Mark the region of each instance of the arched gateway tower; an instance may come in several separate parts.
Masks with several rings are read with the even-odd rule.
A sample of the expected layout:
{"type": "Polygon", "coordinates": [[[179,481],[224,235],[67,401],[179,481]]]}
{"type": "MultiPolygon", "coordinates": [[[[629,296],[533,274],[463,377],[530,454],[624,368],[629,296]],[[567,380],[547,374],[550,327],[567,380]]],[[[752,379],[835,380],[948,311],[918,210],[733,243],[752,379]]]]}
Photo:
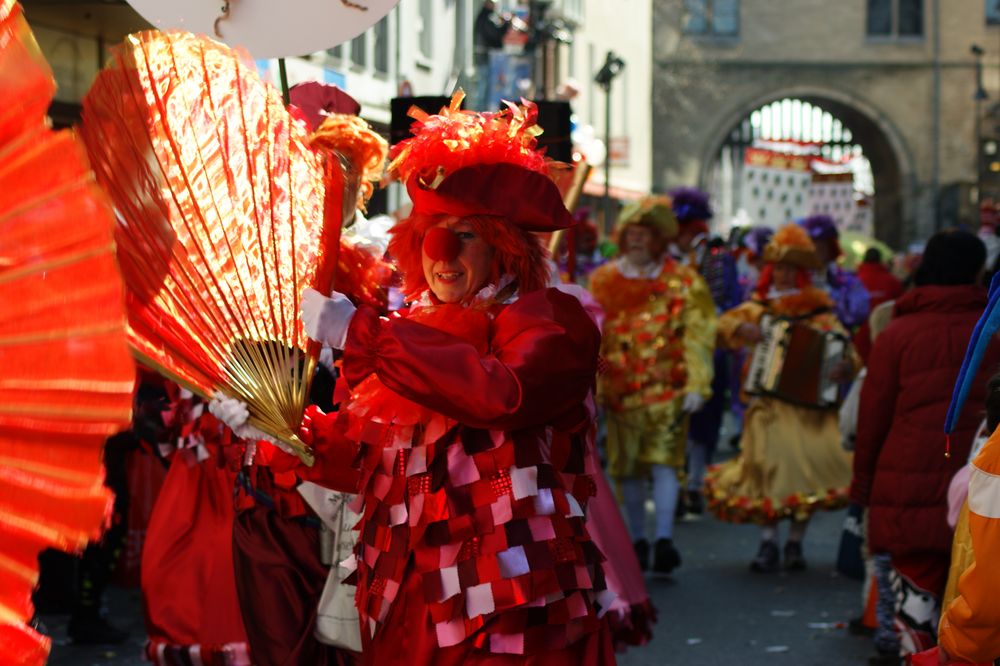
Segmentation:
{"type": "Polygon", "coordinates": [[[850,151],[868,160],[875,235],[897,247],[926,238],[938,228],[955,224],[975,224],[978,185],[986,186],[977,169],[976,132],[982,141],[994,128],[976,122],[978,85],[994,100],[999,89],[996,27],[988,26],[981,4],[963,3],[960,11],[938,0],[852,0],[836,3],[808,0],[786,3],[767,0],[661,0],[654,3],[653,52],[653,183],[661,191],[680,185],[696,185],[714,192],[722,214],[731,212],[739,197],[728,169],[739,164],[742,150],[759,138],[776,138],[780,123],[795,141],[819,141],[827,155],[839,157],[850,151]],[[980,79],[970,45],[977,42],[986,49],[980,79]],[[765,136],[761,113],[771,113],[770,137],[765,136]]]}

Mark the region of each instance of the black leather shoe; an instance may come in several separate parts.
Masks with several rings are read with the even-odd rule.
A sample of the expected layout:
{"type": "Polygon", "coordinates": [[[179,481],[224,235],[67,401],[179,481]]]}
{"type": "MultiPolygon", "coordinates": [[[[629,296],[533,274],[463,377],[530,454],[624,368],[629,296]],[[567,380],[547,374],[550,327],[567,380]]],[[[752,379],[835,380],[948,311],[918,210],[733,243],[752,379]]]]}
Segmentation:
{"type": "Polygon", "coordinates": [[[646,572],[649,568],[649,542],[645,539],[641,539],[634,542],[633,545],[639,564],[641,570],[646,572]]]}
{"type": "Polygon", "coordinates": [[[767,540],[761,542],[757,555],[750,564],[750,570],[759,573],[772,573],[779,570],[780,561],[778,544],[773,541],[767,540]]]}
{"type": "Polygon", "coordinates": [[[688,504],[687,511],[688,517],[702,517],[704,510],[704,499],[701,493],[697,491],[688,491],[688,504]]]}
{"type": "Polygon", "coordinates": [[[115,645],[123,643],[128,639],[129,633],[112,625],[101,615],[94,614],[72,615],[67,627],[69,636],[74,643],[80,645],[115,645]]]}
{"type": "Polygon", "coordinates": [[[793,541],[787,541],[784,547],[783,559],[784,569],[788,571],[801,571],[806,569],[807,565],[806,560],[804,559],[801,542],[793,541]]]}
{"type": "Polygon", "coordinates": [[[679,553],[673,544],[671,539],[660,538],[656,541],[655,548],[653,571],[660,574],[668,574],[681,565],[681,558],[679,553]]]}

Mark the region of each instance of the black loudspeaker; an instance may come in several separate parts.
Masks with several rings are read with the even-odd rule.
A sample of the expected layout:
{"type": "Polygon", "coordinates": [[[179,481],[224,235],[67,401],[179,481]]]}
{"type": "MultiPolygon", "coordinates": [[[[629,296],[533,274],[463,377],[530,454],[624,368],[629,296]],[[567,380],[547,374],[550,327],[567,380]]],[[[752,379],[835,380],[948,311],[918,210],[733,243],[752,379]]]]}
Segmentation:
{"type": "Polygon", "coordinates": [[[450,102],[450,98],[446,96],[419,96],[417,97],[396,97],[391,99],[390,104],[391,115],[390,132],[390,143],[394,145],[412,136],[410,129],[414,120],[407,114],[411,107],[415,106],[430,114],[437,114],[443,107],[447,107],[450,102]]]}
{"type": "Polygon", "coordinates": [[[545,148],[547,158],[572,164],[571,119],[571,111],[569,101],[556,101],[536,100],[538,111],[538,125],[542,128],[543,132],[538,138],[539,147],[545,148]]]}

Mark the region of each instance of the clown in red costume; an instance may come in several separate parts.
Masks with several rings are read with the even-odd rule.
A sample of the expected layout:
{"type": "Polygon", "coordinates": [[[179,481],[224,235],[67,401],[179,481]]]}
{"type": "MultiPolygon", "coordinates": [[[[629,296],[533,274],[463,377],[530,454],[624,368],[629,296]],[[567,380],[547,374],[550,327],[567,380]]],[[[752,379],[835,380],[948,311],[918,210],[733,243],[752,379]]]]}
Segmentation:
{"type": "Polygon", "coordinates": [[[319,467],[353,464],[361,470],[359,486],[333,488],[360,493],[354,508],[362,515],[353,564],[365,664],[607,664],[615,661],[603,613],[614,596],[605,589],[601,555],[585,529],[584,509],[596,486],[583,467],[594,414],[586,402],[594,383],[601,334],[577,298],[546,286],[548,273],[541,244],[532,232],[566,228],[572,221],[534,143],[536,110],[530,104],[493,115],[458,111],[458,98],[438,115],[418,117],[414,138],[398,146],[390,170],[405,183],[414,206],[410,216],[393,228],[389,251],[403,269],[410,308],[387,320],[365,306],[357,309],[342,294],[305,293],[301,309],[308,336],[343,351],[343,402],[337,415],[309,409],[301,436],[313,446],[319,467]]]}

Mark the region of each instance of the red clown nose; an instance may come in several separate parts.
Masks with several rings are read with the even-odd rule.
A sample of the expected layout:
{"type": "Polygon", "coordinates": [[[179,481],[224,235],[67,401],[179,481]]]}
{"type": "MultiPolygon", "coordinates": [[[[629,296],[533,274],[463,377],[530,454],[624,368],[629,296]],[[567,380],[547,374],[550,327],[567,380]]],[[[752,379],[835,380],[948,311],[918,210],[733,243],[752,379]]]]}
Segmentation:
{"type": "Polygon", "coordinates": [[[435,261],[443,261],[447,262],[452,260],[459,255],[461,248],[461,240],[455,233],[448,228],[444,227],[434,227],[427,231],[424,238],[423,245],[423,251],[429,258],[435,261]]]}

